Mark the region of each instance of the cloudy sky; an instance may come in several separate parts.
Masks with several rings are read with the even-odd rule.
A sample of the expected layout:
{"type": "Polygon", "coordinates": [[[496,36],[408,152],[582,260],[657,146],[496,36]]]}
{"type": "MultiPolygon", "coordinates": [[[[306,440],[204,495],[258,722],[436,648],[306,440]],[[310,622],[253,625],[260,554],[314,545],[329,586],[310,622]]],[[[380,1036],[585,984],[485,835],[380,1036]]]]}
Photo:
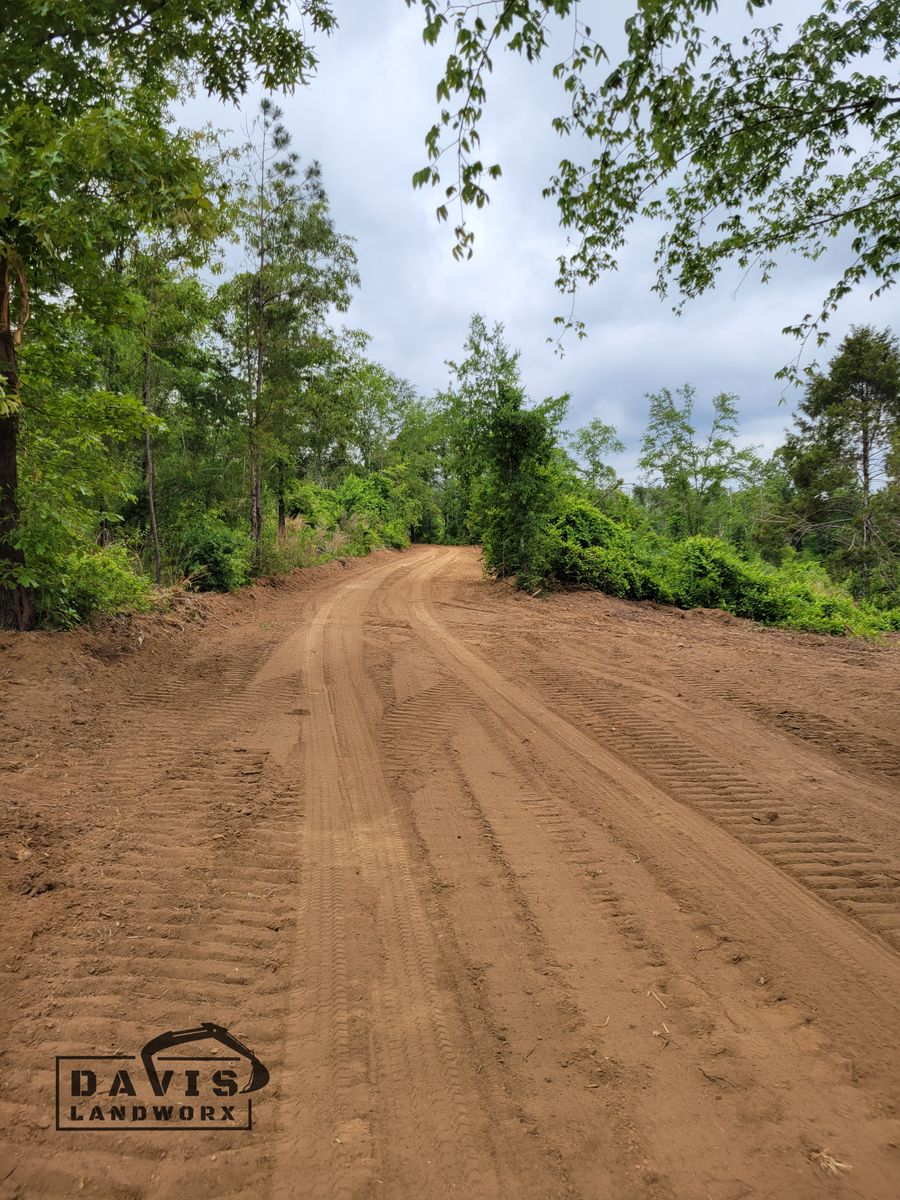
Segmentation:
{"type": "MultiPolygon", "coordinates": [[[[452,230],[435,222],[436,191],[411,189],[411,174],[426,163],[423,137],[437,115],[434,90],[447,49],[422,45],[420,8],[408,9],[402,0],[334,0],[340,29],[317,44],[321,66],[312,85],[278,100],[295,146],[304,159],[319,158],[338,228],[356,238],[363,284],[345,321],[371,333],[370,355],[427,394],[446,384],[445,359],[458,358],[472,312],[504,324],[508,342],[520,350],[524,382],[534,400],[568,391],[572,398],[567,424],[573,429],[597,415],[615,425],[629,448],[617,464],[627,479],[634,477],[633,464],[647,412],[646,392],[693,382],[704,405],[720,390],[739,394],[743,441],[774,449],[789,421],[793,397],[773,375],[797,353],[797,343],[779,332],[817,306],[836,274],[834,256],[812,263],[789,259],[767,286],[724,271],[717,291],[690,305],[680,318],[652,292],[654,230],[638,224],[616,272],[579,297],[576,315],[588,325],[588,339],[568,338],[562,359],[546,341],[554,332],[553,320],[566,306],[554,287],[556,257],[564,245],[554,203],[540,195],[562,152],[549,120],[566,106],[549,68],[563,53],[570,26],[543,64],[530,67],[512,55],[497,53],[483,130],[483,160],[502,162],[504,177],[492,185],[490,207],[470,219],[477,235],[475,258],[460,264],[451,257],[452,230]]],[[[831,326],[835,344],[852,323],[898,324],[896,293],[871,304],[863,291],[849,298],[831,326]]],[[[580,14],[604,44],[617,45],[628,0],[588,0],[580,14]]],[[[198,102],[190,115],[239,132],[259,100],[249,96],[242,112],[198,102]]],[[[778,19],[788,21],[808,5],[797,0],[779,0],[778,19]]],[[[728,20],[719,18],[716,28],[728,31],[728,20]]]]}

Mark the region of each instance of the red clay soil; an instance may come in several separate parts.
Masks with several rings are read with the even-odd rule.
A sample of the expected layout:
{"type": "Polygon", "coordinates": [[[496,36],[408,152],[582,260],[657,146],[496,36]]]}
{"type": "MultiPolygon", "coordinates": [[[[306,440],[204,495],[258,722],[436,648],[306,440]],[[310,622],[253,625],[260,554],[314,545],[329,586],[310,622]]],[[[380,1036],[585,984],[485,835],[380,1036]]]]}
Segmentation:
{"type": "Polygon", "coordinates": [[[91,631],[0,636],[3,950],[0,1196],[12,1200],[278,1197],[647,1200],[821,1199],[894,1200],[900,1194],[898,814],[900,646],[769,631],[718,613],[685,613],[582,593],[534,599],[483,579],[475,550],[424,547],[312,570],[232,596],[187,599],[168,615],[109,622],[91,631]],[[138,1130],[126,1124],[58,1132],[54,1112],[55,1055],[135,1055],[152,1036],[211,1022],[228,1027],[270,1070],[271,1082],[253,1095],[253,1131],[138,1130]]]}

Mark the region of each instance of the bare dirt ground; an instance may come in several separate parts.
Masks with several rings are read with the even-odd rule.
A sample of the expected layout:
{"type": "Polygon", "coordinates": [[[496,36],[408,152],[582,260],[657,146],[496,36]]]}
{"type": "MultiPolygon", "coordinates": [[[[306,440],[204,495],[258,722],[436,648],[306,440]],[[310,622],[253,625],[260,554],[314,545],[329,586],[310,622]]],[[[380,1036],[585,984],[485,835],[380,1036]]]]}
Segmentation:
{"type": "Polygon", "coordinates": [[[0,1196],[5,1198],[318,1197],[713,1200],[895,1199],[900,1193],[900,1029],[899,647],[767,631],[716,613],[684,613],[585,594],[533,599],[482,579],[474,550],[420,547],[311,571],[234,596],[188,600],[167,617],[141,618],[85,632],[0,637],[3,920],[0,1196]],[[57,1132],[53,1117],[54,1055],[132,1053],[153,1034],[208,1021],[224,1024],[255,1050],[272,1074],[256,1103],[252,1133],[57,1132]]]}

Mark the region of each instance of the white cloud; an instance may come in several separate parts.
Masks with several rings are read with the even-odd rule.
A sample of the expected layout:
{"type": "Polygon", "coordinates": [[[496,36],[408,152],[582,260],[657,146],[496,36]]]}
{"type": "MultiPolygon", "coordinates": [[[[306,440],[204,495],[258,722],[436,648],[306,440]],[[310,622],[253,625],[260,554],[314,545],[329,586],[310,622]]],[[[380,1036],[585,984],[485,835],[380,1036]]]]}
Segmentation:
{"type": "MultiPolygon", "coordinates": [[[[555,56],[535,67],[498,52],[485,121],[483,159],[500,158],[505,176],[492,187],[492,205],[472,219],[477,232],[475,259],[459,264],[451,257],[452,231],[434,220],[438,192],[411,190],[411,174],[425,162],[423,137],[437,114],[433,88],[440,73],[442,54],[421,44],[421,8],[408,9],[397,0],[337,0],[341,29],[319,44],[320,69],[312,85],[280,100],[296,148],[304,158],[319,158],[339,229],[356,237],[363,283],[346,320],[372,334],[370,354],[428,394],[446,382],[445,358],[458,357],[472,311],[505,323],[509,342],[522,351],[523,378],[532,397],[570,392],[572,427],[600,414],[617,425],[630,448],[622,466],[630,472],[646,412],[645,392],[693,381],[703,404],[720,390],[738,393],[746,439],[773,449],[791,414],[774,372],[797,353],[797,344],[779,331],[818,304],[834,275],[835,255],[827,255],[816,264],[787,260],[768,285],[725,275],[718,290],[691,304],[680,319],[652,293],[654,231],[638,225],[616,273],[579,297],[577,315],[589,325],[588,340],[567,339],[565,357],[557,357],[545,339],[556,334],[552,318],[566,307],[553,285],[556,257],[564,245],[554,206],[539,194],[562,149],[548,122],[563,103],[548,70],[555,56]]],[[[888,324],[897,317],[891,293],[871,305],[862,290],[848,299],[831,328],[835,344],[852,323],[888,324]]],[[[199,100],[188,107],[189,118],[240,127],[242,117],[199,100]]],[[[597,31],[631,7],[625,0],[611,5],[582,5],[582,15],[597,31]]],[[[796,1],[784,7],[795,18],[810,6],[796,1]]]]}

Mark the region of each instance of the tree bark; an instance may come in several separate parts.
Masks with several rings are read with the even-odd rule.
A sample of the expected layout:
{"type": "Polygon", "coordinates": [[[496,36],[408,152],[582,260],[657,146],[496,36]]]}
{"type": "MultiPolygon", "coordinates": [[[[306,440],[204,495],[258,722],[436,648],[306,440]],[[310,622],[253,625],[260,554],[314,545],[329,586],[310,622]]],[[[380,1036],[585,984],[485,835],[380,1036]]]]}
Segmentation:
{"type": "MultiPolygon", "coordinates": [[[[19,415],[17,409],[19,394],[19,380],[16,347],[17,336],[11,318],[10,254],[6,249],[0,252],[0,379],[8,401],[15,410],[0,418],[0,570],[22,567],[25,561],[23,551],[13,543],[20,521],[18,498],[18,447],[19,415]]],[[[24,630],[32,627],[34,620],[33,602],[30,590],[20,584],[0,587],[0,628],[24,630]]]]}
{"type": "Polygon", "coordinates": [[[253,406],[250,433],[251,517],[251,532],[254,568],[259,569],[261,557],[262,517],[262,478],[261,449],[259,441],[265,352],[265,311],[264,292],[265,248],[265,200],[267,132],[264,121],[261,158],[259,198],[259,238],[257,288],[257,314],[255,377],[253,387],[253,406]]]}
{"type": "Polygon", "coordinates": [[[863,594],[866,599],[870,599],[870,565],[869,558],[871,538],[871,441],[868,414],[864,413],[862,425],[862,452],[861,457],[863,498],[862,529],[861,577],[863,594]]]}
{"type": "MultiPolygon", "coordinates": [[[[158,587],[161,583],[161,554],[155,503],[155,471],[152,440],[150,428],[145,428],[145,458],[148,505],[154,560],[154,577],[158,587]]],[[[143,400],[147,414],[152,414],[152,354],[149,346],[145,353],[143,389],[143,400]]]]}
{"type": "Polygon", "coordinates": [[[254,417],[251,428],[250,451],[251,529],[251,536],[253,543],[254,566],[258,568],[260,561],[262,526],[262,514],[261,495],[262,491],[261,470],[261,457],[258,436],[258,425],[254,417]]]}
{"type": "Polygon", "coordinates": [[[286,517],[285,486],[285,477],[284,464],[279,461],[277,473],[277,518],[278,540],[279,546],[283,546],[285,537],[286,517]]]}

